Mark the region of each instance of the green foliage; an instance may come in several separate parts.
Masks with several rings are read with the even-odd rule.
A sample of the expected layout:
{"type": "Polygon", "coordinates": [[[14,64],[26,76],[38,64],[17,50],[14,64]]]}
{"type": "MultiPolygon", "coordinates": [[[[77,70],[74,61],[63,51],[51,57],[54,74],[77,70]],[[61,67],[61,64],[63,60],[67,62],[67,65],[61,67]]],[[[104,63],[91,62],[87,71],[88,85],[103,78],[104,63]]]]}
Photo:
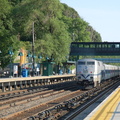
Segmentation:
{"type": "Polygon", "coordinates": [[[14,6],[20,3],[22,0],[8,0],[11,4],[12,5],[14,6]]]}
{"type": "MultiPolygon", "coordinates": [[[[8,54],[9,49],[11,46],[14,52],[18,50],[20,45],[16,35],[14,34],[14,30],[13,25],[12,27],[13,22],[10,16],[12,7],[7,0],[0,0],[0,12],[1,10],[0,15],[0,49],[2,53],[0,53],[0,58],[1,64],[0,66],[3,68],[7,66],[10,62],[10,56],[8,54]]],[[[13,57],[11,59],[13,60],[15,56],[14,54],[13,57]]]]}
{"type": "Polygon", "coordinates": [[[91,26],[88,26],[87,30],[90,32],[90,37],[93,43],[94,42],[102,42],[102,40],[100,34],[94,30],[93,29],[91,26]]]}
{"type": "Polygon", "coordinates": [[[81,18],[78,14],[74,9],[69,7],[65,4],[62,5],[64,6],[62,19],[64,22],[65,24],[66,22],[67,29],[71,37],[72,41],[79,42],[88,42],[92,41],[92,38],[90,36],[90,31],[88,31],[89,24],[81,18]]]}
{"type": "Polygon", "coordinates": [[[66,59],[65,56],[69,54],[69,48],[71,41],[68,31],[67,31],[65,23],[62,21],[60,19],[62,15],[62,7],[63,7],[58,0],[50,0],[42,1],[37,2],[37,0],[30,0],[28,1],[24,1],[19,4],[19,6],[16,6],[13,11],[13,17],[17,17],[14,21],[14,26],[18,33],[19,32],[20,34],[22,39],[20,40],[24,41],[25,40],[32,41],[31,31],[33,22],[34,22],[35,36],[35,48],[36,54],[42,54],[43,57],[45,60],[46,56],[50,57],[52,56],[57,63],[61,62],[66,59]],[[27,12],[22,12],[25,11],[27,12]]]}
{"type": "Polygon", "coordinates": [[[50,57],[48,58],[53,58],[56,63],[60,64],[64,61],[66,60],[66,56],[69,56],[70,44],[72,41],[83,42],[97,41],[101,41],[101,39],[100,34],[95,31],[87,22],[83,20],[73,8],[71,8],[65,4],[61,4],[59,0],[0,0],[0,44],[1,42],[0,47],[2,52],[0,55],[1,67],[3,68],[8,64],[10,63],[10,57],[13,62],[18,52],[17,51],[22,47],[31,52],[32,40],[32,35],[33,23],[34,23],[35,45],[35,54],[37,55],[41,54],[42,56],[42,60],[46,60],[46,56],[50,57]],[[8,52],[11,47],[14,54],[11,58],[8,52]]]}

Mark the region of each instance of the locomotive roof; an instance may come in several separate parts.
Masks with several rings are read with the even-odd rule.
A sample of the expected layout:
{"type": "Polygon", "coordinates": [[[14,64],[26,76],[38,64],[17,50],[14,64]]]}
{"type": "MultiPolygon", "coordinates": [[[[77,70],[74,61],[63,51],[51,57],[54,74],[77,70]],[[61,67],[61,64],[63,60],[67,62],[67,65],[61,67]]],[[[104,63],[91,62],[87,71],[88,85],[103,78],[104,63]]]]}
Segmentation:
{"type": "Polygon", "coordinates": [[[120,69],[120,66],[112,65],[106,64],[101,61],[99,61],[94,59],[90,59],[84,58],[86,59],[80,59],[77,61],[95,61],[103,63],[105,66],[114,67],[119,67],[120,69]]]}
{"type": "Polygon", "coordinates": [[[99,60],[92,59],[88,59],[84,58],[86,59],[80,59],[77,61],[97,61],[99,60]]]}

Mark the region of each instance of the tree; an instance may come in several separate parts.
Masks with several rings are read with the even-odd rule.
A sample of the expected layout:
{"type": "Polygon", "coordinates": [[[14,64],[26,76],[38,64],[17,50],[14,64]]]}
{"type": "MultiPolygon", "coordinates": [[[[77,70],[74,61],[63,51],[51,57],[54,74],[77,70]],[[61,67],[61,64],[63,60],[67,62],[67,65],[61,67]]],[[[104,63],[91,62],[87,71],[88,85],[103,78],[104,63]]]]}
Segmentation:
{"type": "MultiPolygon", "coordinates": [[[[13,50],[14,51],[15,51],[19,49],[18,44],[19,46],[19,40],[18,42],[17,37],[18,36],[14,35],[14,29],[12,25],[13,23],[12,19],[10,18],[10,14],[12,7],[7,0],[0,0],[0,12],[1,10],[0,15],[0,48],[1,52],[0,57],[1,65],[0,65],[3,69],[4,68],[10,63],[10,59],[8,52],[11,46],[13,50]]],[[[14,57],[14,56],[13,54],[13,58],[10,58],[13,59],[14,57]]]]}
{"type": "Polygon", "coordinates": [[[69,7],[65,4],[63,4],[64,8],[63,11],[63,15],[62,19],[66,24],[68,31],[70,34],[72,41],[81,42],[86,42],[91,41],[90,34],[91,33],[87,30],[88,28],[88,26],[89,24],[81,18],[78,14],[74,9],[69,7]]]}
{"type": "MultiPolygon", "coordinates": [[[[54,59],[57,63],[61,63],[65,60],[69,53],[71,40],[72,41],[86,42],[91,41],[100,41],[101,39],[100,34],[95,31],[94,31],[92,27],[89,27],[89,24],[80,17],[76,11],[72,8],[64,4],[62,4],[57,0],[4,0],[0,0],[0,10],[2,11],[0,14],[0,26],[1,24],[0,35],[1,43],[0,47],[4,49],[2,53],[0,56],[5,56],[5,59],[9,61],[3,65],[7,65],[10,61],[8,53],[8,52],[11,46],[12,48],[14,53],[18,53],[17,52],[21,46],[25,47],[27,50],[31,51],[32,33],[32,25],[34,21],[35,27],[34,25],[35,33],[35,54],[42,54],[43,58],[44,61],[46,57],[46,56],[54,58],[54,59]]],[[[15,56],[14,54],[13,59],[13,61],[15,56]]]]}
{"type": "Polygon", "coordinates": [[[18,34],[19,32],[20,36],[20,40],[23,41],[30,41],[32,40],[32,36],[31,32],[32,28],[32,24],[33,22],[35,23],[34,27],[35,31],[35,48],[36,54],[42,54],[42,55],[45,60],[46,56],[50,57],[53,57],[55,62],[61,62],[66,59],[66,57],[69,53],[69,48],[71,41],[70,37],[65,24],[62,20],[61,22],[62,12],[63,7],[62,4],[58,1],[60,0],[39,0],[41,1],[35,0],[26,0],[24,1],[23,1],[13,9],[12,14],[13,18],[15,18],[14,21],[14,26],[17,32],[15,33],[18,34]]]}
{"type": "Polygon", "coordinates": [[[90,33],[90,37],[93,43],[94,42],[102,42],[102,40],[100,34],[94,30],[91,26],[88,26],[88,29],[87,29],[90,33]]]}

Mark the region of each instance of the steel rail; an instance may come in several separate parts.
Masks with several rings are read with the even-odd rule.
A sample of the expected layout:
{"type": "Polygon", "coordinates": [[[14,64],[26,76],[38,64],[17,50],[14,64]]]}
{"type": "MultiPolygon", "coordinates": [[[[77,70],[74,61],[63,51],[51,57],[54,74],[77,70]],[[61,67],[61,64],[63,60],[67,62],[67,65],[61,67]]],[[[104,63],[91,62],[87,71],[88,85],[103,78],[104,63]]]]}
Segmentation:
{"type": "MultiPolygon", "coordinates": [[[[117,88],[119,85],[118,83],[120,83],[120,81],[118,81],[117,83],[114,84],[114,86],[111,86],[108,89],[105,89],[104,91],[102,91],[102,93],[101,93],[95,97],[88,102],[83,105],[74,112],[70,113],[69,115],[64,117],[64,120],[73,120],[73,118],[75,118],[77,115],[84,111],[84,110],[90,106],[91,104],[95,103],[100,97],[102,97],[103,95],[106,94],[107,92],[110,92],[110,91],[112,92],[113,90],[111,90],[117,88]],[[111,89],[111,88],[113,88],[111,89]]],[[[63,118],[61,120],[63,119],[63,118]]]]}

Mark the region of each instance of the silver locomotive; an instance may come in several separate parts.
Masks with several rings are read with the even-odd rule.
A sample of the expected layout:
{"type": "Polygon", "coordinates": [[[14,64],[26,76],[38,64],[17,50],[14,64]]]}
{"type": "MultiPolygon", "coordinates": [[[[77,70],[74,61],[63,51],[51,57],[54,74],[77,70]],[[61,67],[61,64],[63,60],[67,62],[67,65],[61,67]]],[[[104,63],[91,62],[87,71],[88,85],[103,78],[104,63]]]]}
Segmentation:
{"type": "Polygon", "coordinates": [[[120,71],[120,67],[118,66],[104,64],[102,61],[98,61],[93,59],[81,59],[77,61],[76,66],[76,75],[78,83],[82,85],[82,86],[93,85],[95,87],[99,85],[100,85],[100,83],[104,80],[110,79],[110,78],[114,77],[119,76],[120,71]]]}

